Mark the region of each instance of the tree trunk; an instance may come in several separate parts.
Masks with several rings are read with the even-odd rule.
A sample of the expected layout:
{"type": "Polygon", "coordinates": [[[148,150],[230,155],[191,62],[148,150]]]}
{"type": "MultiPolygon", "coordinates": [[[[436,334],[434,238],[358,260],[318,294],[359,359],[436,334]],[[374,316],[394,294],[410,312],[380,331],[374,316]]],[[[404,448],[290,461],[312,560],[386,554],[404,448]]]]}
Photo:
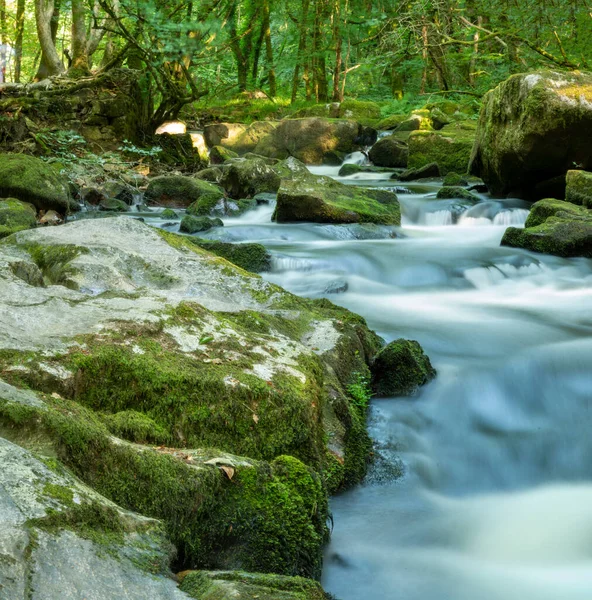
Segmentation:
{"type": "Polygon", "coordinates": [[[25,0],[17,0],[16,19],[15,51],[15,57],[14,78],[15,82],[20,83],[22,62],[24,26],[25,18],[25,0]]]}
{"type": "Polygon", "coordinates": [[[89,65],[87,40],[86,19],[87,8],[84,0],[72,0],[72,27],[71,31],[72,57],[72,62],[68,72],[71,76],[83,76],[90,73],[89,65]]]}
{"type": "MultiPolygon", "coordinates": [[[[302,15],[300,25],[300,33],[298,51],[296,63],[293,74],[291,102],[294,103],[297,98],[299,83],[299,74],[301,65],[304,60],[304,56],[306,48],[306,43],[307,25],[309,6],[309,0],[302,0],[302,15]]],[[[307,81],[307,93],[308,95],[308,79],[307,81]]],[[[305,77],[308,75],[306,68],[305,77]]]]}
{"type": "Polygon", "coordinates": [[[315,19],[313,37],[313,85],[315,92],[317,102],[328,102],[328,89],[326,69],[325,45],[323,40],[322,31],[322,25],[326,17],[325,0],[316,0],[316,4],[315,19]]]}
{"type": "Polygon", "coordinates": [[[35,0],[35,12],[38,38],[42,53],[41,58],[41,62],[35,80],[41,80],[51,76],[63,73],[65,69],[56,48],[55,42],[59,23],[59,5],[55,5],[54,0],[35,0]]]}
{"type": "Polygon", "coordinates": [[[6,0],[0,0],[0,31],[1,35],[0,62],[0,68],[1,82],[6,82],[6,77],[9,57],[7,43],[7,31],[6,8],[6,0]]]}
{"type": "Polygon", "coordinates": [[[333,14],[333,35],[335,47],[335,63],[333,81],[333,102],[339,102],[343,100],[340,89],[340,80],[342,68],[342,52],[341,21],[341,0],[335,0],[333,14]]]}
{"type": "Polygon", "coordinates": [[[277,94],[277,88],[272,44],[270,22],[270,11],[269,0],[263,0],[263,26],[265,39],[266,59],[268,74],[269,90],[269,94],[271,98],[275,97],[277,94]]]}

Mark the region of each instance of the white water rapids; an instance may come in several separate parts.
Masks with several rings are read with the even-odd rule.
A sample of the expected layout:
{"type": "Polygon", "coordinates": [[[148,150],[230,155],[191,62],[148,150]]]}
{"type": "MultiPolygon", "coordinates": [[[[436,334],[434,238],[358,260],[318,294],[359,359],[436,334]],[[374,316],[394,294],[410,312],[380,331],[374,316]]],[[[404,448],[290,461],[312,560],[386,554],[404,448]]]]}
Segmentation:
{"type": "MultiPolygon", "coordinates": [[[[400,337],[418,340],[432,359],[439,377],[413,398],[375,399],[370,414],[370,430],[380,453],[403,471],[400,479],[384,478],[378,467],[366,483],[331,500],[335,527],[326,555],[323,586],[341,600],[591,600],[592,587],[592,261],[539,255],[498,245],[506,226],[523,224],[528,212],[523,202],[485,198],[476,205],[435,199],[436,185],[410,185],[398,194],[404,211],[402,228],[305,224],[279,225],[270,222],[273,206],[263,206],[239,219],[229,219],[208,237],[233,241],[259,241],[274,253],[274,269],[265,277],[296,293],[312,297],[324,296],[360,314],[388,341],[400,337]]],[[[361,185],[393,185],[382,173],[357,175],[347,180],[361,185]]],[[[337,169],[322,167],[313,170],[336,177],[337,169]]]]}

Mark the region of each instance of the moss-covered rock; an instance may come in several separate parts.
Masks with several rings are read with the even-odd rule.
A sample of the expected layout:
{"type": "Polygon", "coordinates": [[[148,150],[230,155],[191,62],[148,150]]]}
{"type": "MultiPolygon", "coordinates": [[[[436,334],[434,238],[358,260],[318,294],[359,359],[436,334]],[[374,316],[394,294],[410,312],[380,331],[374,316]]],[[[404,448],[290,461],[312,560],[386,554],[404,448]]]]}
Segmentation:
{"type": "Polygon", "coordinates": [[[359,147],[358,139],[360,134],[360,125],[353,121],[336,119],[307,118],[303,119],[288,119],[281,121],[271,134],[262,139],[256,147],[255,152],[260,155],[282,159],[292,156],[306,164],[322,164],[325,156],[330,153],[337,152],[350,153],[359,147]]]}
{"type": "Polygon", "coordinates": [[[167,220],[180,218],[179,217],[179,215],[174,210],[170,208],[165,208],[160,214],[160,218],[167,220]]]}
{"type": "Polygon", "coordinates": [[[418,342],[404,339],[398,339],[389,344],[379,352],[372,366],[372,387],[376,395],[380,397],[399,396],[413,395],[419,387],[427,383],[436,376],[436,371],[432,366],[429,359],[418,342]]]}
{"type": "Polygon", "coordinates": [[[467,172],[476,133],[470,129],[465,129],[459,124],[446,126],[439,131],[418,131],[412,132],[408,139],[409,153],[408,168],[419,168],[431,163],[436,162],[439,166],[441,175],[445,175],[451,171],[463,174],[467,172]]]}
{"type": "Polygon", "coordinates": [[[38,210],[55,210],[63,215],[79,210],[79,205],[71,199],[67,179],[62,175],[51,165],[38,158],[22,154],[5,154],[0,154],[0,197],[17,199],[32,204],[38,210]]]}
{"type": "Polygon", "coordinates": [[[376,129],[380,131],[390,131],[396,129],[401,123],[407,119],[407,115],[401,114],[394,114],[396,115],[391,115],[379,121],[376,125],[376,129]]]}
{"type": "Polygon", "coordinates": [[[16,232],[36,227],[37,223],[36,216],[36,211],[32,205],[12,198],[0,199],[0,238],[3,238],[16,232]]]}
{"type": "Polygon", "coordinates": [[[217,165],[222,164],[231,159],[237,158],[240,154],[222,146],[214,146],[210,151],[209,155],[210,163],[213,165],[217,165]]]}
{"type": "Polygon", "coordinates": [[[456,187],[467,186],[469,183],[468,177],[452,171],[448,172],[444,178],[443,183],[444,186],[452,187],[456,187]]]}
{"type": "Polygon", "coordinates": [[[204,216],[196,216],[187,214],[183,217],[180,224],[180,231],[182,232],[191,234],[206,231],[215,227],[219,227],[223,226],[223,222],[219,219],[214,219],[204,216]]]}
{"type": "Polygon", "coordinates": [[[577,170],[568,170],[566,177],[566,201],[575,204],[584,206],[588,208],[592,208],[592,172],[577,170]]]}
{"type": "Polygon", "coordinates": [[[381,167],[374,166],[370,165],[363,165],[347,163],[342,165],[338,173],[339,177],[346,177],[354,175],[361,173],[388,173],[392,174],[392,169],[381,167]]]}
{"type": "Polygon", "coordinates": [[[254,151],[259,142],[273,132],[278,123],[267,121],[257,121],[247,125],[232,123],[219,123],[206,126],[204,130],[204,136],[209,147],[213,148],[217,146],[225,148],[239,155],[254,151]]]}
{"type": "Polygon", "coordinates": [[[429,163],[421,167],[409,169],[402,173],[394,175],[393,178],[407,182],[422,179],[433,178],[437,178],[441,175],[438,163],[434,162],[433,163],[429,163]]]}
{"type": "Polygon", "coordinates": [[[127,212],[129,208],[128,204],[121,200],[114,198],[104,198],[99,204],[99,210],[107,212],[127,212]]]}
{"type": "Polygon", "coordinates": [[[403,121],[397,126],[396,131],[402,132],[419,131],[428,131],[432,129],[432,122],[429,110],[426,109],[414,110],[409,117],[403,121]]]}
{"type": "Polygon", "coordinates": [[[589,133],[592,129],[592,74],[580,72],[541,71],[531,73],[514,75],[486,95],[479,120],[477,136],[471,159],[470,173],[482,178],[495,195],[514,193],[530,199],[537,199],[541,197],[536,191],[536,185],[564,174],[577,165],[586,170],[592,170],[592,151],[589,141],[589,133]]]}
{"type": "Polygon", "coordinates": [[[581,256],[592,258],[592,211],[584,207],[575,205],[571,203],[553,199],[544,199],[534,204],[525,225],[525,229],[512,227],[506,230],[502,240],[502,245],[522,248],[533,251],[566,257],[581,256]]]}
{"type": "Polygon", "coordinates": [[[168,207],[173,208],[185,208],[195,202],[209,206],[216,203],[224,198],[224,193],[219,187],[206,181],[190,177],[180,176],[165,176],[157,177],[151,180],[145,193],[145,197],[148,204],[168,207]]]}
{"type": "Polygon", "coordinates": [[[382,189],[365,189],[343,185],[330,178],[309,175],[290,179],[283,179],[279,191],[274,219],[281,222],[305,221],[331,223],[374,223],[390,225],[400,225],[400,209],[396,194],[382,189]]]}
{"type": "Polygon", "coordinates": [[[248,126],[240,123],[213,123],[204,127],[204,136],[207,146],[210,148],[217,146],[231,147],[233,143],[246,129],[248,126]]]}
{"type": "Polygon", "coordinates": [[[480,200],[479,196],[464,188],[459,186],[444,186],[438,190],[437,197],[439,199],[459,199],[471,201],[476,202],[480,200]]]}
{"type": "Polygon", "coordinates": [[[258,273],[271,270],[271,255],[263,245],[254,243],[228,243],[213,241],[199,241],[199,246],[207,251],[222,257],[241,268],[251,272],[258,273]]]}
{"type": "Polygon", "coordinates": [[[223,187],[231,198],[249,198],[261,193],[274,193],[279,189],[280,183],[280,176],[274,166],[267,164],[263,159],[238,159],[231,162],[225,170],[221,182],[223,187]]]}
{"type": "Polygon", "coordinates": [[[373,145],[369,153],[369,158],[376,166],[394,168],[406,168],[408,160],[408,148],[406,143],[400,141],[392,136],[380,139],[377,143],[373,145]]]}
{"type": "Polygon", "coordinates": [[[339,104],[339,117],[343,119],[352,119],[364,125],[374,125],[381,117],[381,107],[375,102],[351,99],[347,99],[339,104]]]}
{"type": "Polygon", "coordinates": [[[200,600],[251,600],[255,598],[262,600],[326,600],[326,596],[318,582],[303,578],[249,573],[240,571],[222,572],[191,571],[183,574],[180,589],[193,598],[200,600]]]}

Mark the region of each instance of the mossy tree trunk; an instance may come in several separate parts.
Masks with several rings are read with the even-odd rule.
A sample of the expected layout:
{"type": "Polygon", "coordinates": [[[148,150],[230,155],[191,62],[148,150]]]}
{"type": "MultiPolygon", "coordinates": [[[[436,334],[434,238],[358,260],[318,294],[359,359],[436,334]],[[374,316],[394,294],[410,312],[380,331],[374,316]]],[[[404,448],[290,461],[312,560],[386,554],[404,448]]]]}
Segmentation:
{"type": "Polygon", "coordinates": [[[59,22],[60,6],[53,0],[35,0],[35,12],[37,31],[39,41],[41,49],[41,62],[35,79],[40,80],[50,76],[59,74],[64,72],[65,68],[59,55],[55,44],[59,22]]]}
{"type": "Polygon", "coordinates": [[[87,8],[84,0],[72,0],[72,27],[71,32],[72,54],[72,62],[68,71],[69,75],[76,77],[86,75],[90,73],[89,63],[87,39],[86,18],[87,8]]]}

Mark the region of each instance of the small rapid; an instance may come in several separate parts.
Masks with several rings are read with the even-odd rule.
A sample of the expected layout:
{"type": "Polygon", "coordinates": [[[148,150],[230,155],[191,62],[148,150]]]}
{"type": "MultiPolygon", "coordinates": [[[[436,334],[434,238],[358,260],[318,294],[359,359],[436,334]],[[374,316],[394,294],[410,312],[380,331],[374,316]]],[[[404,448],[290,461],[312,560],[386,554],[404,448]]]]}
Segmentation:
{"type": "MultiPolygon", "coordinates": [[[[273,204],[264,205],[206,234],[209,238],[235,242],[256,241],[265,244],[273,255],[272,270],[264,277],[299,295],[327,298],[366,317],[368,324],[388,341],[401,337],[419,340],[439,372],[437,378],[412,398],[375,399],[370,409],[369,426],[378,453],[402,475],[398,478],[382,476],[380,460],[365,483],[332,499],[334,530],[325,558],[323,586],[341,600],[589,600],[592,595],[592,374],[592,261],[540,255],[499,245],[506,226],[523,226],[529,207],[517,199],[496,199],[482,194],[477,201],[437,200],[438,183],[411,183],[397,189],[402,209],[402,227],[366,225],[272,224],[273,204]]],[[[338,180],[348,184],[394,188],[396,184],[384,173],[362,173],[338,180]]],[[[338,178],[337,167],[316,167],[310,171],[338,178]]]]}

